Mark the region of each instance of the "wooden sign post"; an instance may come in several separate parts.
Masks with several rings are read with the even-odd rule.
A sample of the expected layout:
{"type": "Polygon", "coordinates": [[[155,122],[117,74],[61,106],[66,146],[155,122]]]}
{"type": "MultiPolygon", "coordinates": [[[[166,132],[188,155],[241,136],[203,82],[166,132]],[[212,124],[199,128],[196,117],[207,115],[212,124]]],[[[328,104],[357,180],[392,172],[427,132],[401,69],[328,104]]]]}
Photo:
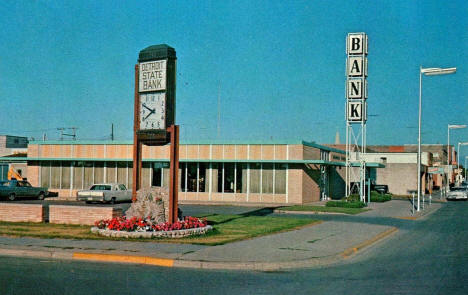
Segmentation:
{"type": "Polygon", "coordinates": [[[148,47],[139,52],[139,56],[138,63],[135,67],[135,87],[133,165],[132,202],[136,201],[137,191],[141,186],[142,152],[142,145],[148,145],[150,146],[171,144],[170,157],[170,176],[169,199],[169,222],[174,224],[178,219],[178,180],[179,158],[178,154],[179,146],[179,126],[175,124],[176,56],[175,50],[167,45],[163,44],[148,47]]]}

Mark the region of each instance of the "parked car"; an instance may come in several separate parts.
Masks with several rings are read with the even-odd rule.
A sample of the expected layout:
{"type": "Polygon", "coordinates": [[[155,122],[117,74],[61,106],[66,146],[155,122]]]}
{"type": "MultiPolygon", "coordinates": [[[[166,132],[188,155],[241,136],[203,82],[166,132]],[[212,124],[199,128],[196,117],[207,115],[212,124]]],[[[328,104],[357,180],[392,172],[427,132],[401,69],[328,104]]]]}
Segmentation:
{"type": "Polygon", "coordinates": [[[113,204],[118,201],[128,201],[132,199],[132,194],[131,190],[128,190],[124,184],[114,183],[95,184],[91,186],[89,190],[82,190],[77,192],[77,200],[81,201],[85,201],[87,203],[96,202],[100,202],[105,203],[109,202],[113,204]]]}
{"type": "Polygon", "coordinates": [[[4,181],[0,181],[0,197],[3,198],[7,197],[11,202],[17,198],[22,197],[37,197],[37,199],[42,200],[49,195],[48,188],[44,187],[33,187],[28,181],[24,180],[8,180],[4,181]]]}
{"type": "Polygon", "coordinates": [[[448,193],[446,199],[449,200],[467,200],[468,198],[468,191],[466,187],[453,187],[448,193]]]}

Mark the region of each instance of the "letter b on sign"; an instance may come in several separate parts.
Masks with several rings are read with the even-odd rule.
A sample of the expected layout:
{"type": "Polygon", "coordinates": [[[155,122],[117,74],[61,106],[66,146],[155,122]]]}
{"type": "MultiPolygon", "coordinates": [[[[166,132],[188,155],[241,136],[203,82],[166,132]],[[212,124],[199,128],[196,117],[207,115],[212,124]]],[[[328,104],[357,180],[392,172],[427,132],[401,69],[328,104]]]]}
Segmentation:
{"type": "Polygon", "coordinates": [[[368,52],[367,48],[368,38],[366,34],[362,33],[351,33],[353,34],[348,34],[347,39],[347,54],[350,55],[367,54],[368,52]]]}

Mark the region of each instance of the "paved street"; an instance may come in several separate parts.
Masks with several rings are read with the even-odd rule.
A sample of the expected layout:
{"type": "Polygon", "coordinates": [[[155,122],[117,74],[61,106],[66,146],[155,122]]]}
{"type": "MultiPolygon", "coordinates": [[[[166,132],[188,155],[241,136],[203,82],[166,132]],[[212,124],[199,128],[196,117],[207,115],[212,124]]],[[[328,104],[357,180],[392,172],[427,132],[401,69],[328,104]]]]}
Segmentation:
{"type": "Polygon", "coordinates": [[[306,294],[464,294],[463,289],[467,287],[466,272],[468,264],[468,252],[466,248],[468,241],[468,202],[449,202],[436,212],[420,220],[399,220],[400,231],[388,239],[375,245],[359,254],[333,266],[318,268],[273,272],[239,271],[218,271],[172,268],[163,268],[139,265],[105,264],[89,262],[41,259],[32,259],[4,257],[0,258],[0,294],[7,294],[192,294],[285,294],[289,293],[306,294]]]}

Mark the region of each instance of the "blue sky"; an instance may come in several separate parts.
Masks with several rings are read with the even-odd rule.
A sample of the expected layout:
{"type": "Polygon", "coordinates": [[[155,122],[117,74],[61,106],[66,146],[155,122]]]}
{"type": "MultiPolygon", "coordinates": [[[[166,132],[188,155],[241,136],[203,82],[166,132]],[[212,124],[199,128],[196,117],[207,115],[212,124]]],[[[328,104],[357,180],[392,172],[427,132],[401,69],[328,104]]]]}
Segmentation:
{"type": "MultiPolygon", "coordinates": [[[[116,139],[131,139],[133,122],[134,67],[139,51],[150,45],[165,43],[177,50],[177,123],[181,125],[181,139],[262,140],[300,139],[322,143],[332,143],[338,130],[343,144],[345,137],[344,105],[345,65],[345,38],[348,32],[366,32],[369,37],[369,118],[367,126],[368,144],[417,144],[417,120],[419,85],[419,67],[458,67],[456,75],[423,77],[423,143],[447,143],[447,124],[468,124],[468,5],[466,1],[394,1],[1,1],[0,88],[3,114],[0,118],[0,133],[42,138],[44,132],[51,140],[59,137],[58,127],[78,127],[78,139],[108,139],[113,122],[116,139]],[[220,130],[218,135],[218,95],[220,99],[220,130]]],[[[468,129],[451,131],[451,143],[468,141],[468,129]]],[[[462,147],[462,156],[468,155],[468,147],[462,147]]]]}

